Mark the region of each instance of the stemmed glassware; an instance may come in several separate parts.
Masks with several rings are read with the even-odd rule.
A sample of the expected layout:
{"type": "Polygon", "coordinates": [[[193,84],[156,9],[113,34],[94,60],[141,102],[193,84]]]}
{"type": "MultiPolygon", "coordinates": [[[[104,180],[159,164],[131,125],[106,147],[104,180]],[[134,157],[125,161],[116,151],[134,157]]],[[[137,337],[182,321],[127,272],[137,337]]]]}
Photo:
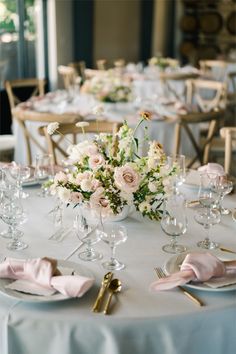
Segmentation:
{"type": "Polygon", "coordinates": [[[99,229],[101,226],[100,220],[100,216],[97,210],[92,210],[88,204],[84,203],[78,206],[77,205],[78,211],[78,215],[77,213],[76,219],[74,223],[74,227],[76,231],[76,234],[81,241],[86,245],[86,250],[78,254],[79,258],[85,261],[93,261],[98,260],[102,258],[102,254],[98,252],[93,249],[93,245],[100,241],[100,234],[99,229]]]}
{"type": "Polygon", "coordinates": [[[115,252],[116,248],[119,244],[124,243],[127,239],[127,231],[125,227],[124,226],[117,223],[104,223],[101,230],[99,231],[102,242],[103,241],[110,246],[111,254],[110,260],[107,261],[103,263],[102,264],[105,269],[112,270],[120,270],[124,268],[125,268],[125,264],[117,260],[115,256],[115,252]]]}
{"type": "Polygon", "coordinates": [[[186,251],[187,247],[183,245],[177,244],[177,237],[178,237],[186,233],[187,229],[186,205],[185,197],[181,194],[177,193],[172,195],[165,199],[163,209],[163,214],[161,222],[161,228],[167,235],[171,237],[171,243],[167,244],[162,247],[163,251],[174,254],[179,253],[186,251]]]}
{"type": "Polygon", "coordinates": [[[210,241],[209,236],[210,227],[220,222],[220,215],[221,217],[220,211],[216,209],[218,205],[219,197],[217,183],[219,176],[214,173],[204,173],[200,174],[200,181],[201,179],[200,186],[198,195],[199,197],[199,201],[203,208],[200,208],[196,213],[194,217],[195,221],[203,226],[207,233],[205,239],[197,243],[198,247],[206,249],[214,249],[218,247],[218,244],[212,241],[210,241]]]}
{"type": "MultiPolygon", "coordinates": [[[[52,159],[52,155],[48,154],[43,154],[45,155],[37,155],[36,157],[35,170],[34,176],[36,180],[40,183],[44,182],[47,180],[53,179],[54,173],[54,168],[52,159]]],[[[38,196],[43,197],[47,196],[49,194],[49,190],[47,186],[42,185],[40,192],[39,191],[38,196]]]]}
{"type": "Polygon", "coordinates": [[[168,168],[174,172],[172,177],[173,189],[174,193],[179,193],[178,187],[184,183],[186,176],[185,161],[185,157],[184,155],[172,154],[174,155],[167,156],[167,162],[168,168]]]}
{"type": "Polygon", "coordinates": [[[222,215],[228,215],[230,212],[230,210],[226,208],[224,208],[222,204],[223,202],[224,197],[232,191],[233,187],[233,182],[229,180],[226,176],[217,176],[215,183],[213,187],[218,194],[219,199],[218,200],[218,206],[219,210],[222,215]]]}
{"type": "Polygon", "coordinates": [[[22,188],[22,186],[23,182],[29,178],[31,174],[31,172],[30,167],[21,165],[20,165],[15,164],[11,166],[9,170],[10,174],[16,181],[18,189],[18,192],[17,192],[20,198],[25,198],[29,197],[29,194],[24,192],[22,188]]]}
{"type": "Polygon", "coordinates": [[[214,249],[219,247],[220,246],[216,243],[210,240],[209,235],[211,226],[220,223],[221,216],[220,212],[216,209],[212,209],[208,207],[200,209],[196,212],[196,213],[194,217],[196,222],[203,226],[206,231],[206,236],[204,240],[198,242],[196,246],[206,249],[214,249]]]}
{"type": "Polygon", "coordinates": [[[21,199],[16,195],[16,190],[14,186],[8,185],[7,189],[4,192],[4,197],[0,206],[0,218],[8,225],[8,229],[5,233],[5,238],[10,238],[13,240],[6,246],[10,250],[20,250],[24,249],[29,246],[18,238],[23,235],[23,232],[17,229],[17,226],[25,222],[27,219],[26,213],[24,211],[21,203],[21,199]]]}

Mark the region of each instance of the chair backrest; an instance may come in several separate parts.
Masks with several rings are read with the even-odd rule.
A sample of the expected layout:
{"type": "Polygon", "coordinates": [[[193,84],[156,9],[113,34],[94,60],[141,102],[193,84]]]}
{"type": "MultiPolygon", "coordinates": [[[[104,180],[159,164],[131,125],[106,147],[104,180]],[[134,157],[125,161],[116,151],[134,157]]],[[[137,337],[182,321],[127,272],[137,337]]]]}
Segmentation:
{"type": "MultiPolygon", "coordinates": [[[[43,126],[38,129],[40,135],[45,136],[47,144],[48,153],[52,155],[54,164],[58,164],[59,160],[57,157],[57,151],[64,157],[68,156],[66,150],[68,146],[68,140],[71,139],[71,144],[77,144],[77,136],[82,134],[81,128],[76,126],[74,123],[63,123],[65,124],[60,124],[59,128],[55,131],[53,135],[49,135],[47,130],[47,126],[43,126]]],[[[118,131],[122,124],[118,122],[104,121],[90,121],[88,126],[84,128],[85,132],[89,134],[108,133],[113,134],[114,139],[117,131],[118,131]]]]}
{"type": "Polygon", "coordinates": [[[231,169],[232,157],[233,148],[232,150],[233,144],[234,141],[236,144],[236,127],[224,127],[220,129],[220,134],[223,139],[225,139],[225,155],[224,168],[226,173],[229,174],[231,169]]]}
{"type": "Polygon", "coordinates": [[[23,79],[9,80],[5,81],[4,85],[8,96],[10,107],[12,109],[18,104],[22,101],[17,94],[16,90],[22,88],[32,88],[32,91],[28,98],[38,95],[44,95],[45,91],[45,86],[46,82],[44,79],[30,78],[26,78],[28,79],[23,79]]]}
{"type": "Polygon", "coordinates": [[[186,103],[191,106],[192,104],[197,105],[201,112],[209,112],[215,109],[225,108],[226,104],[226,100],[227,88],[226,83],[209,80],[196,79],[194,80],[186,80],[186,103]]]}
{"type": "Polygon", "coordinates": [[[77,73],[76,69],[70,66],[67,66],[62,65],[58,66],[58,71],[61,76],[63,80],[64,87],[66,90],[70,89],[71,86],[75,85],[77,79],[79,75],[77,73]]]}
{"type": "Polygon", "coordinates": [[[184,130],[192,145],[197,155],[191,157],[191,159],[188,163],[187,167],[191,167],[197,160],[202,164],[208,163],[210,150],[213,138],[218,128],[220,121],[224,119],[224,110],[217,110],[219,111],[203,112],[194,112],[183,115],[179,115],[176,121],[175,130],[174,150],[173,151],[174,154],[178,154],[180,149],[181,135],[182,130],[184,130]],[[198,124],[200,131],[200,126],[203,122],[208,124],[208,131],[207,136],[205,141],[201,146],[198,139],[196,139],[192,130],[192,126],[198,124]]]}
{"type": "Polygon", "coordinates": [[[72,62],[67,65],[70,67],[71,67],[76,70],[77,75],[81,77],[83,82],[85,81],[86,77],[85,73],[86,65],[85,61],[80,61],[76,62],[72,62]]]}
{"type": "Polygon", "coordinates": [[[225,61],[221,60],[200,60],[199,63],[200,69],[202,70],[202,74],[205,75],[210,78],[214,79],[218,81],[224,81],[226,80],[227,64],[225,61]]]}
{"type": "Polygon", "coordinates": [[[106,59],[100,59],[96,61],[98,71],[99,70],[106,70],[106,67],[107,63],[106,59]]]}
{"type": "Polygon", "coordinates": [[[229,81],[232,86],[233,92],[236,93],[236,72],[230,72],[228,75],[228,77],[229,81]]]}

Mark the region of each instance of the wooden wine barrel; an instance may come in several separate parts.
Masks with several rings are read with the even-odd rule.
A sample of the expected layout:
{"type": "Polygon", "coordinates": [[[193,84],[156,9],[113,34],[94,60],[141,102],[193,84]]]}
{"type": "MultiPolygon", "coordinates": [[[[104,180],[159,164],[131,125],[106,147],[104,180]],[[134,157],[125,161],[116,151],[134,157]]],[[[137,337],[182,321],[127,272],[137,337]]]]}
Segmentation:
{"type": "Polygon", "coordinates": [[[230,33],[234,35],[235,33],[236,35],[236,11],[235,11],[231,13],[228,17],[226,21],[226,26],[229,32],[230,33]]]}
{"type": "Polygon", "coordinates": [[[188,57],[192,55],[195,51],[195,46],[192,41],[186,41],[188,40],[184,41],[180,44],[180,52],[183,56],[188,57]]]}
{"type": "Polygon", "coordinates": [[[199,60],[203,59],[216,59],[219,55],[221,52],[220,48],[215,44],[201,44],[196,47],[197,52],[197,55],[199,59],[199,60]]]}
{"type": "Polygon", "coordinates": [[[205,34],[215,34],[219,33],[223,26],[223,19],[221,15],[217,12],[210,11],[204,13],[199,16],[199,22],[201,31],[205,34]]]}
{"type": "Polygon", "coordinates": [[[197,29],[197,20],[195,16],[194,15],[186,14],[181,18],[180,25],[181,30],[188,33],[192,33],[196,31],[197,29]]]}

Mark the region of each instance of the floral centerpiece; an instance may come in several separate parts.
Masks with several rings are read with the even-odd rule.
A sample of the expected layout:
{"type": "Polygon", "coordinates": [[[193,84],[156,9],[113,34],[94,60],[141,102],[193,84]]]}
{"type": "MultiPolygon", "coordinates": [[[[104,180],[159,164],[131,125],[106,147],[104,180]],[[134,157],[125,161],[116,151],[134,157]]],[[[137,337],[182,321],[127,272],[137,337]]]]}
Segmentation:
{"type": "Polygon", "coordinates": [[[85,93],[89,93],[94,95],[97,100],[104,102],[110,103],[125,102],[129,102],[132,98],[132,92],[130,82],[126,80],[126,81],[119,76],[115,75],[115,73],[111,70],[106,72],[99,75],[95,76],[89,80],[86,80],[81,90],[85,93]]]}
{"type": "MultiPolygon", "coordinates": [[[[156,141],[149,142],[149,150],[147,156],[143,157],[138,156],[138,141],[135,137],[135,132],[143,121],[150,118],[150,112],[141,112],[141,119],[133,131],[125,122],[115,136],[108,134],[101,133],[97,135],[93,141],[84,140],[76,145],[70,145],[68,149],[69,161],[73,166],[73,169],[68,172],[60,172],[56,175],[52,186],[51,187],[52,191],[58,195],[60,199],[67,203],[72,203],[75,205],[88,201],[92,208],[98,205],[102,208],[102,212],[111,215],[116,215],[122,212],[126,205],[135,207],[137,211],[141,212],[143,216],[147,215],[150,219],[159,220],[162,215],[162,204],[166,193],[169,189],[170,181],[170,177],[175,173],[175,169],[171,170],[166,166],[166,157],[161,144],[156,141]]],[[[76,123],[84,132],[87,124],[87,122],[76,123]]],[[[48,129],[52,135],[53,131],[51,124],[48,129]]],[[[53,124],[55,129],[58,129],[58,125],[53,124]]]]}

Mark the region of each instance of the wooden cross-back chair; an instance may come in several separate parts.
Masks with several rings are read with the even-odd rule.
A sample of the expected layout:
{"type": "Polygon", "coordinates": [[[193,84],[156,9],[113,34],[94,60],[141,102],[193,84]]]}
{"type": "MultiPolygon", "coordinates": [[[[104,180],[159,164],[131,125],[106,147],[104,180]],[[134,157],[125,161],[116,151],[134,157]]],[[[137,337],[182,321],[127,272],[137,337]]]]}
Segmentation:
{"type": "MultiPolygon", "coordinates": [[[[58,151],[64,158],[68,157],[66,150],[68,146],[68,135],[71,139],[71,143],[75,144],[77,135],[81,134],[82,132],[80,127],[76,127],[75,123],[64,123],[60,124],[59,128],[55,131],[53,135],[49,135],[47,130],[47,126],[41,126],[38,130],[40,135],[45,136],[47,145],[48,153],[52,155],[54,165],[59,163],[57,156],[58,151]]],[[[118,131],[122,124],[118,122],[104,121],[90,121],[88,126],[84,128],[85,132],[89,134],[108,133],[113,134],[115,140],[115,135],[117,131],[118,131]]]]}
{"type": "Polygon", "coordinates": [[[198,106],[199,111],[193,111],[183,115],[179,115],[175,127],[175,137],[174,152],[175,154],[179,153],[181,137],[181,131],[184,129],[192,144],[196,154],[188,163],[188,167],[190,167],[198,160],[202,165],[208,162],[211,145],[215,134],[219,128],[220,122],[224,120],[224,116],[225,110],[221,107],[226,94],[226,84],[223,83],[196,79],[197,80],[188,80],[186,83],[187,88],[186,97],[186,102],[189,106],[194,103],[194,105],[198,106]],[[202,124],[207,124],[208,128],[207,135],[204,142],[199,142],[194,135],[191,128],[194,125],[198,124],[200,129],[202,124]],[[211,99],[202,98],[198,90],[203,87],[206,96],[207,98],[207,93],[213,91],[214,95],[211,99]],[[206,111],[206,106],[208,107],[209,111],[206,111]]]}
{"type": "Polygon", "coordinates": [[[77,62],[72,62],[67,65],[70,67],[71,67],[76,70],[77,75],[81,77],[82,81],[84,82],[86,78],[85,72],[86,68],[86,64],[85,61],[79,61],[77,62]]]}
{"type": "Polygon", "coordinates": [[[216,79],[214,80],[220,81],[224,81],[226,80],[227,64],[225,61],[221,60],[200,60],[199,63],[200,68],[202,71],[203,76],[205,75],[209,78],[216,79]]]}
{"type": "Polygon", "coordinates": [[[96,61],[97,69],[100,70],[106,70],[107,60],[105,59],[99,59],[96,61]]]}
{"type": "MultiPolygon", "coordinates": [[[[23,79],[9,80],[5,81],[4,85],[8,96],[10,107],[12,112],[17,105],[22,102],[19,96],[19,89],[23,88],[28,89],[32,89],[28,99],[35,96],[39,95],[40,96],[44,95],[45,91],[45,86],[46,82],[44,79],[30,78],[23,79]]],[[[37,140],[30,132],[27,128],[26,123],[24,120],[19,119],[12,114],[13,119],[17,121],[21,128],[22,128],[26,144],[27,152],[28,163],[31,164],[32,160],[31,152],[30,141],[33,141],[36,145],[40,145],[37,140]]]]}
{"type": "Polygon", "coordinates": [[[63,80],[64,87],[66,90],[70,89],[70,87],[76,84],[76,80],[79,76],[75,68],[70,66],[60,65],[58,67],[58,72],[61,76],[63,80]]]}
{"type": "Polygon", "coordinates": [[[225,146],[224,151],[225,149],[224,164],[224,168],[226,173],[229,174],[231,170],[232,164],[232,156],[234,151],[235,153],[236,149],[236,127],[224,127],[220,129],[220,134],[222,138],[223,138],[225,142],[225,146]]]}

